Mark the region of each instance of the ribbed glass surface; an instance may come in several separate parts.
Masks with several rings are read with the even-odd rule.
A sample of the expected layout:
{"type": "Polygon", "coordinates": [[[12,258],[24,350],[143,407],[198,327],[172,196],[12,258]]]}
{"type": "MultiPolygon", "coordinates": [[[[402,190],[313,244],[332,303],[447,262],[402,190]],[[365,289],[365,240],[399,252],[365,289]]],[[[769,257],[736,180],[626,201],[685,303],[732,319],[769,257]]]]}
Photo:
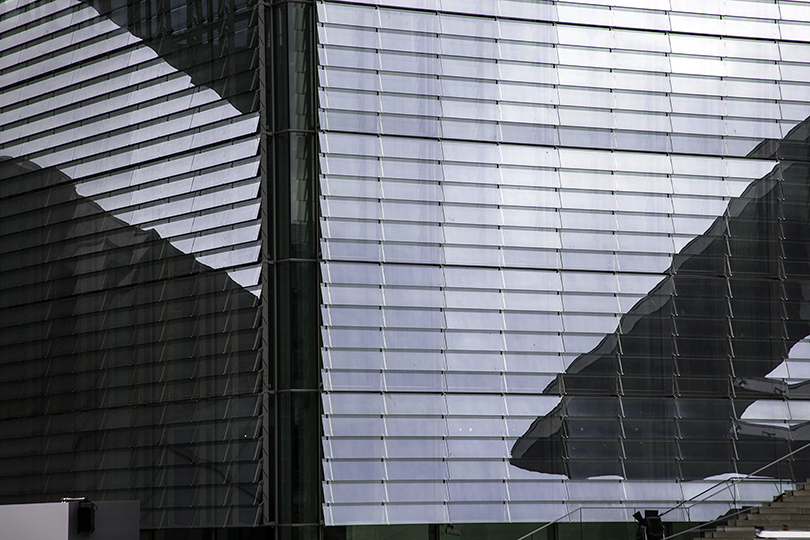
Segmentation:
{"type": "Polygon", "coordinates": [[[0,346],[0,501],[10,503],[59,500],[62,496],[141,500],[142,527],[217,527],[262,524],[262,454],[259,169],[256,19],[248,1],[171,2],[100,0],[8,1],[0,3],[0,346]]]}
{"type": "MultiPolygon", "coordinates": [[[[810,252],[807,248],[809,184],[810,10],[805,2],[704,1],[580,2],[434,0],[318,1],[320,53],[324,476],[326,524],[434,522],[551,521],[581,506],[571,519],[630,521],[635,509],[670,507],[703,491],[719,478],[751,473],[809,442],[810,397],[804,384],[810,377],[810,252]]],[[[693,509],[668,514],[671,520],[712,519],[732,506],[763,501],[810,474],[810,456],[805,451],[693,509]]]]}

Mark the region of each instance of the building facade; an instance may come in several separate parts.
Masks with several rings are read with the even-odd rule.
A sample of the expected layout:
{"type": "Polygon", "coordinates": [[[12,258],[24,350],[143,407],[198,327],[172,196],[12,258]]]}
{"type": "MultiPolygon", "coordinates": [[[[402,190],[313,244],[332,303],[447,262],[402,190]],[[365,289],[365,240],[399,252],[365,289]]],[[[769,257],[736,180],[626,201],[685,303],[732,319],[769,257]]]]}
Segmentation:
{"type": "Polygon", "coordinates": [[[7,0],[0,5],[0,250],[0,351],[0,502],[44,502],[71,495],[140,500],[144,533],[158,539],[163,531],[228,529],[238,534],[285,538],[439,537],[445,524],[468,524],[467,534],[486,534],[488,526],[552,522],[629,522],[636,509],[661,508],[676,523],[711,519],[734,507],[763,501],[810,475],[810,391],[810,256],[809,250],[810,3],[796,1],[692,0],[617,1],[433,0],[322,1],[180,0],[7,0]],[[722,480],[741,479],[707,502],[682,504],[722,480]]]}
{"type": "Polygon", "coordinates": [[[0,3],[2,206],[2,384],[5,389],[0,422],[3,479],[0,498],[5,503],[42,502],[80,494],[98,500],[139,499],[144,530],[151,531],[222,528],[290,538],[294,531],[319,531],[320,511],[318,354],[315,168],[314,13],[310,4],[277,2],[273,7],[245,1],[12,1],[0,3]]]}
{"type": "Polygon", "coordinates": [[[808,330],[805,302],[808,79],[807,3],[730,1],[560,2],[418,0],[319,3],[322,234],[325,523],[484,522],[550,521],[573,511],[574,520],[630,521],[640,507],[672,508],[724,478],[755,473],[757,478],[693,508],[668,513],[667,520],[710,520],[733,506],[767,499],[806,474],[807,455],[799,453],[771,468],[762,468],[806,444],[803,386],[808,330]]]}

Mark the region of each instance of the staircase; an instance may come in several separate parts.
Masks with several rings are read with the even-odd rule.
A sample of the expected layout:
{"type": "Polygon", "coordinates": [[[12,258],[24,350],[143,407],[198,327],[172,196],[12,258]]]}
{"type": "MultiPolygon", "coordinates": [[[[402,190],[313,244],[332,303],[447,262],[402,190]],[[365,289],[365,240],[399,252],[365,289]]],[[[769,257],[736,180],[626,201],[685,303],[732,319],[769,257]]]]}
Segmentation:
{"type": "Polygon", "coordinates": [[[724,522],[719,522],[714,530],[702,533],[704,538],[731,540],[754,540],[758,530],[797,530],[810,531],[810,482],[802,484],[798,484],[794,490],[789,490],[773,498],[773,502],[765,503],[761,506],[749,508],[734,516],[730,517],[724,522]]]}

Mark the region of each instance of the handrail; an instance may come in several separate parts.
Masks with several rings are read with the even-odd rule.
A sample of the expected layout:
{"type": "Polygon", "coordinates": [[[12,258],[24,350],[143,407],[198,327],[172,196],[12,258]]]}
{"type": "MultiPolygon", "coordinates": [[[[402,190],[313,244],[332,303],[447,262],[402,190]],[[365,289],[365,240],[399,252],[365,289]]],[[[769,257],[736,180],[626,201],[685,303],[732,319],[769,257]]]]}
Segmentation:
{"type": "Polygon", "coordinates": [[[576,512],[580,511],[584,509],[594,509],[603,510],[606,508],[603,506],[580,506],[576,508],[559,517],[552,521],[547,523],[517,539],[518,540],[523,540],[548,527],[554,524],[576,512]]]}
{"type": "Polygon", "coordinates": [[[740,509],[732,513],[728,514],[728,513],[720,517],[710,521],[702,523],[685,530],[663,538],[663,540],[669,540],[702,528],[708,525],[721,522],[729,518],[737,516],[749,510],[748,507],[744,509],[740,509]]]}
{"type": "MultiPolygon", "coordinates": [[[[711,491],[721,485],[731,482],[731,484],[724,486],[722,490],[708,496],[685,508],[687,510],[706,501],[724,490],[757,474],[797,453],[810,447],[810,441],[801,447],[742,477],[736,477],[718,481],[717,483],[692,497],[681,502],[659,515],[662,517],[672,511],[711,491]]],[[[604,509],[607,507],[601,506],[580,506],[518,538],[517,540],[523,540],[543,530],[576,512],[586,509],[604,509]]],[[[663,540],[668,540],[712,524],[740,514],[748,510],[742,509],[734,513],[725,515],[719,518],[698,525],[670,536],[666,536],[663,540]]]]}
{"type": "MultiPolygon", "coordinates": [[[[763,471],[789,457],[809,447],[810,447],[810,442],[801,447],[744,476],[721,480],[712,486],[688,499],[681,502],[659,515],[663,516],[702,495],[727,482],[731,482],[731,484],[723,488],[723,490],[747,479],[763,471]]],[[[688,507],[687,509],[691,508],[698,504],[704,502],[714,495],[714,494],[703,499],[688,507]]]]}

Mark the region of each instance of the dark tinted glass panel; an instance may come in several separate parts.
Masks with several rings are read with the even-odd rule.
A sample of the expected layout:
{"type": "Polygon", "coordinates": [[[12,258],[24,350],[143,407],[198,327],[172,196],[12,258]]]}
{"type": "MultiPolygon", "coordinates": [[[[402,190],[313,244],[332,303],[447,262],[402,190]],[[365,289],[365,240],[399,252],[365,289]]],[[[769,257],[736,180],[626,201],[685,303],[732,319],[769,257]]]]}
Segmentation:
{"type": "Polygon", "coordinates": [[[151,231],[144,231],[120,221],[89,200],[78,195],[65,175],[50,169],[41,170],[20,159],[0,162],[0,177],[13,180],[22,176],[38,189],[31,195],[5,195],[0,202],[0,216],[22,216],[24,225],[2,234],[18,238],[10,244],[3,242],[0,325],[3,345],[8,347],[0,369],[3,402],[0,408],[0,457],[5,465],[0,499],[10,502],[34,502],[75,493],[95,499],[140,499],[144,526],[199,526],[226,523],[254,524],[260,520],[261,480],[259,465],[262,456],[259,298],[233,281],[225,271],[213,270],[180,251],[151,231]]]}

